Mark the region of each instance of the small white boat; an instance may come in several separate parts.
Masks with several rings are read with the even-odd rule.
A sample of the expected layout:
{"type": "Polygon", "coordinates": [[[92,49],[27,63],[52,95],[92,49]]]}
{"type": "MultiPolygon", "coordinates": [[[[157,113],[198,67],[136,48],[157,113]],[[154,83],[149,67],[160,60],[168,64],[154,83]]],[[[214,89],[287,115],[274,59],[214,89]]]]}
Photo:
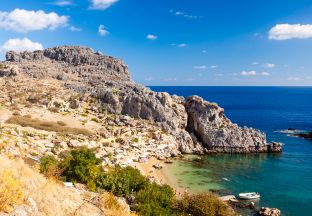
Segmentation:
{"type": "Polygon", "coordinates": [[[254,199],[258,199],[260,198],[260,194],[257,192],[252,192],[248,193],[239,193],[239,198],[242,199],[249,200],[254,199]]]}

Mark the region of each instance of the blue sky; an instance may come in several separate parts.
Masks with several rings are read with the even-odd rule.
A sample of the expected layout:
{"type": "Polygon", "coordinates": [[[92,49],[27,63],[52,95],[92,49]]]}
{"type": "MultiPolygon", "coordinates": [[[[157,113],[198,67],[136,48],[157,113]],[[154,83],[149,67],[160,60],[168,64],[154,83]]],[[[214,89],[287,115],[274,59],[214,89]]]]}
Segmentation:
{"type": "Polygon", "coordinates": [[[3,60],[6,49],[29,50],[46,48],[58,45],[79,45],[88,46],[105,54],[120,58],[126,62],[135,81],[145,85],[228,85],[232,86],[259,85],[292,85],[299,86],[312,84],[312,0],[256,0],[250,1],[242,0],[132,0],[11,0],[0,5],[0,55],[3,60]]]}

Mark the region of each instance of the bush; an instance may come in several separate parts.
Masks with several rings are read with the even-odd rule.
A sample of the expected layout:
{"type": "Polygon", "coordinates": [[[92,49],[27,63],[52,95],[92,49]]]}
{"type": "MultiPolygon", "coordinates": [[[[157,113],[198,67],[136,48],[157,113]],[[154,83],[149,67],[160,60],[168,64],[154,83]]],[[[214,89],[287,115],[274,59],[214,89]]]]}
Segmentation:
{"type": "Polygon", "coordinates": [[[130,167],[122,168],[118,166],[117,165],[114,169],[107,173],[101,173],[98,177],[96,181],[97,183],[97,187],[109,191],[118,196],[128,196],[135,192],[137,192],[143,188],[148,182],[148,181],[137,169],[130,167]]]}
{"type": "Polygon", "coordinates": [[[174,194],[173,190],[170,186],[166,185],[159,185],[155,183],[150,183],[147,185],[141,190],[136,194],[134,207],[132,208],[136,211],[140,213],[140,215],[173,215],[174,213],[172,206],[174,198],[174,194]]]}
{"type": "Polygon", "coordinates": [[[92,150],[85,148],[80,148],[82,149],[72,150],[68,156],[63,159],[59,166],[63,171],[61,176],[64,176],[66,181],[70,181],[84,183],[89,184],[87,185],[91,188],[89,189],[95,190],[95,180],[98,176],[101,171],[102,171],[100,166],[99,165],[101,164],[101,160],[97,158],[96,157],[92,150]]]}
{"type": "Polygon", "coordinates": [[[0,176],[0,212],[10,212],[13,210],[13,206],[22,204],[23,198],[23,188],[22,184],[13,174],[10,170],[5,170],[0,176]]]}
{"type": "Polygon", "coordinates": [[[44,174],[46,177],[55,179],[59,179],[62,173],[61,169],[59,167],[59,163],[57,159],[53,156],[43,156],[40,160],[40,172],[44,174]]]}
{"type": "Polygon", "coordinates": [[[217,198],[214,194],[210,193],[203,193],[201,194],[190,195],[186,194],[180,200],[176,201],[174,209],[180,213],[180,214],[185,215],[207,216],[229,216],[234,215],[234,214],[228,206],[223,202],[217,198]]]}
{"type": "MultiPolygon", "coordinates": [[[[92,150],[85,148],[73,150],[62,156],[61,162],[50,156],[42,157],[40,164],[40,171],[46,175],[56,170],[61,171],[59,175],[67,181],[77,182],[87,184],[90,190],[105,190],[117,196],[123,196],[130,199],[131,209],[139,213],[139,215],[146,216],[160,215],[162,216],[173,215],[216,216],[227,216],[234,215],[227,205],[221,201],[214,195],[210,193],[206,193],[194,195],[184,195],[180,200],[175,200],[173,189],[167,185],[160,185],[151,182],[136,169],[131,167],[124,168],[117,166],[111,169],[107,172],[104,172],[101,166],[101,160],[96,157],[92,150]]],[[[114,200],[112,195],[106,195],[102,201],[102,208],[111,208],[108,206],[113,206],[118,207],[116,198],[114,200]]],[[[114,215],[118,215],[116,211],[114,215]]]]}

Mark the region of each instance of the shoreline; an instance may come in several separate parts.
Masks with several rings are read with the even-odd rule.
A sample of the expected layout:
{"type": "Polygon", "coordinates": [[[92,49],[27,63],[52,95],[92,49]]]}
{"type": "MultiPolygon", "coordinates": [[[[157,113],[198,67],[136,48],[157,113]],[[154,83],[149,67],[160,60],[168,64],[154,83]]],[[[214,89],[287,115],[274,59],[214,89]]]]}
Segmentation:
{"type": "Polygon", "coordinates": [[[165,170],[168,165],[163,161],[159,160],[155,157],[151,157],[144,163],[135,162],[134,165],[141,173],[142,174],[147,177],[159,184],[166,184],[173,188],[174,191],[177,196],[182,196],[185,192],[189,192],[184,188],[180,187],[175,183],[174,179],[167,174],[165,170]],[[158,164],[162,167],[161,169],[157,169],[152,166],[157,164],[158,166],[158,164]]]}

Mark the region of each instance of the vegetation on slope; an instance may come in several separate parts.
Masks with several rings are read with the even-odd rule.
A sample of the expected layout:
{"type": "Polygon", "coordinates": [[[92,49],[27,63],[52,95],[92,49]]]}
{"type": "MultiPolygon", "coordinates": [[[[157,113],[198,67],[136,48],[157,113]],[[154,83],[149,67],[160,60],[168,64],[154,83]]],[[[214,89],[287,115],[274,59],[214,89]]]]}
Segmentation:
{"type": "Polygon", "coordinates": [[[144,216],[163,215],[183,215],[206,216],[227,216],[233,214],[226,205],[212,194],[186,195],[181,199],[176,199],[172,188],[167,185],[159,185],[152,182],[142,175],[138,170],[131,167],[122,168],[118,166],[109,169],[105,171],[100,164],[100,160],[96,158],[92,150],[85,148],[73,150],[58,160],[51,156],[41,157],[40,171],[48,176],[52,173],[56,173],[56,177],[63,180],[77,182],[86,184],[90,190],[97,191],[107,191],[117,196],[125,197],[129,202],[131,209],[144,216]]]}
{"type": "Polygon", "coordinates": [[[19,125],[23,127],[31,127],[35,129],[56,132],[62,134],[77,134],[88,135],[92,135],[92,133],[88,130],[80,128],[74,128],[68,127],[62,123],[60,122],[42,121],[44,120],[32,119],[28,117],[30,116],[24,116],[14,115],[7,120],[6,123],[19,125]]]}

